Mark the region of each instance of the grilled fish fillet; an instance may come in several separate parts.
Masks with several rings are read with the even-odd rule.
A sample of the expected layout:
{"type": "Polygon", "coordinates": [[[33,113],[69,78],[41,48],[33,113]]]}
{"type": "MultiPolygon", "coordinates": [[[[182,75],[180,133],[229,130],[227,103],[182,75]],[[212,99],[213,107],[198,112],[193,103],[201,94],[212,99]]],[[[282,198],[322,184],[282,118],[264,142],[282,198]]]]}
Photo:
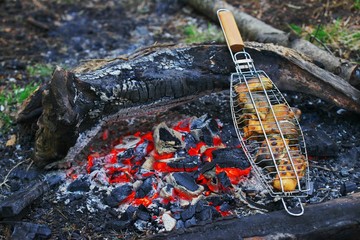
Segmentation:
{"type": "Polygon", "coordinates": [[[298,176],[299,180],[305,175],[307,166],[307,162],[302,154],[296,153],[295,154],[291,154],[293,164],[295,168],[295,171],[294,169],[288,157],[288,156],[281,159],[277,165],[278,166],[279,174],[277,174],[273,181],[273,186],[276,190],[288,192],[293,191],[296,189],[297,185],[297,178],[298,176]],[[296,170],[297,176],[296,178],[295,172],[296,170]],[[282,190],[281,184],[282,182],[283,188],[282,190]]]}
{"type": "Polygon", "coordinates": [[[265,119],[268,114],[269,108],[269,103],[266,98],[263,94],[252,93],[252,99],[251,99],[250,95],[249,93],[245,93],[240,95],[242,96],[241,100],[239,99],[240,104],[241,102],[242,111],[244,114],[251,113],[257,116],[256,114],[256,109],[257,109],[260,117],[261,119],[265,119]],[[253,98],[256,108],[254,106],[252,102],[253,98]]]}
{"type": "Polygon", "coordinates": [[[237,84],[234,88],[237,93],[251,92],[258,91],[269,90],[273,87],[272,83],[270,79],[264,76],[260,76],[260,78],[253,78],[247,81],[247,85],[244,83],[246,82],[237,84]],[[261,83],[260,81],[259,79],[261,79],[261,83]],[[262,86],[263,84],[264,86],[264,87],[262,86]]]}
{"type": "MultiPolygon", "coordinates": [[[[259,137],[263,137],[264,135],[260,122],[258,120],[250,119],[249,119],[247,125],[243,127],[244,137],[246,139],[253,136],[258,138],[259,137]]],[[[281,130],[285,138],[292,139],[297,139],[299,133],[294,123],[286,120],[287,121],[280,121],[279,124],[281,130]]],[[[279,128],[276,123],[272,121],[270,122],[269,123],[266,119],[265,121],[262,121],[262,122],[265,132],[267,135],[272,134],[279,134],[280,132],[279,128]]]]}

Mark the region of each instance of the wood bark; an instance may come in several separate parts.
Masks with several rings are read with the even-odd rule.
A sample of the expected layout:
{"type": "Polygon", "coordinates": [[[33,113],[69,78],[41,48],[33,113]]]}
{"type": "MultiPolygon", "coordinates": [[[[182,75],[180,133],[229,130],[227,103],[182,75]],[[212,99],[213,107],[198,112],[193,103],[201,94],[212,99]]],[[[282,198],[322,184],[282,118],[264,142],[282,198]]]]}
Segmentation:
{"type": "Polygon", "coordinates": [[[215,21],[218,22],[216,13],[218,9],[224,8],[229,10],[233,13],[239,28],[246,40],[254,41],[264,43],[272,43],[291,48],[307,55],[321,67],[341,77],[355,87],[360,88],[360,70],[359,66],[344,59],[338,58],[328,52],[318,48],[317,46],[307,41],[291,35],[273,27],[245,13],[240,11],[231,5],[221,0],[183,0],[188,4],[203,14],[215,21]]]}
{"type": "MultiPolygon", "coordinates": [[[[134,116],[146,116],[149,112],[162,111],[213,91],[228,89],[229,85],[230,74],[235,71],[231,58],[225,45],[195,45],[191,46],[179,46],[151,49],[147,49],[134,55],[127,60],[118,59],[111,61],[97,62],[96,66],[91,64],[82,67],[73,72],[57,68],[54,73],[51,81],[39,89],[22,109],[18,117],[18,122],[26,122],[37,121],[38,129],[36,133],[35,152],[35,163],[40,166],[62,159],[66,156],[67,161],[74,159],[77,155],[104,125],[134,116]],[[34,111],[41,112],[41,116],[34,116],[34,111]]],[[[309,59],[293,50],[272,44],[246,43],[258,69],[264,70],[281,90],[292,90],[314,95],[343,108],[360,113],[360,91],[338,77],[318,67],[309,59]]]]}
{"type": "Polygon", "coordinates": [[[238,219],[222,219],[217,222],[171,232],[150,237],[148,239],[188,240],[197,239],[201,240],[218,239],[241,239],[245,238],[256,239],[358,239],[360,232],[360,193],[356,193],[347,197],[333,200],[318,204],[313,204],[306,206],[304,214],[300,217],[294,217],[287,214],[285,210],[273,212],[264,215],[259,214],[238,219]]]}

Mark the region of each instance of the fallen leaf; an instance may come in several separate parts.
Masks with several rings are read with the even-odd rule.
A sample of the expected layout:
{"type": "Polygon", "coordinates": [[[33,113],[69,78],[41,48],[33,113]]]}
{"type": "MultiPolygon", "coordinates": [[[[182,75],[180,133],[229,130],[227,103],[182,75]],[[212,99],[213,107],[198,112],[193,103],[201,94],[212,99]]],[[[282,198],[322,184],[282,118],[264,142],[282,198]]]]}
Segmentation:
{"type": "Polygon", "coordinates": [[[9,139],[6,143],[6,147],[9,147],[15,145],[16,141],[16,135],[14,134],[12,135],[11,135],[9,139]]]}

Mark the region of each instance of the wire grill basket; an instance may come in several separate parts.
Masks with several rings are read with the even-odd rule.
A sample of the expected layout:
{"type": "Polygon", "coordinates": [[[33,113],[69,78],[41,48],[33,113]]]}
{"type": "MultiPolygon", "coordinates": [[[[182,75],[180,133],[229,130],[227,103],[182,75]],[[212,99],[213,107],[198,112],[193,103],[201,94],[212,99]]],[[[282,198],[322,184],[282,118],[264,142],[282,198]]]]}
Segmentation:
{"type": "Polygon", "coordinates": [[[273,197],[280,197],[287,212],[294,216],[299,216],[303,214],[304,210],[299,197],[306,197],[309,190],[309,181],[308,160],[304,138],[298,119],[300,115],[299,110],[291,108],[279,90],[264,71],[256,69],[250,55],[244,50],[242,40],[234,19],[232,15],[228,10],[220,9],[218,15],[236,70],[231,76],[230,99],[232,117],[237,135],[244,151],[252,166],[255,174],[264,186],[273,197]],[[289,209],[285,200],[287,198],[297,198],[300,206],[300,211],[294,212],[289,209]]]}

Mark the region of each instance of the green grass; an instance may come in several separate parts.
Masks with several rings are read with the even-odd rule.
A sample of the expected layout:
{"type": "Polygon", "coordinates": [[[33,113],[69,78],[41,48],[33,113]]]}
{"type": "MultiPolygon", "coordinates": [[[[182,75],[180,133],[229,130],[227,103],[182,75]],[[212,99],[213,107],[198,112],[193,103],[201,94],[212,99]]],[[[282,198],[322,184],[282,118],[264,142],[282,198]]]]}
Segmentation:
{"type": "Polygon", "coordinates": [[[40,84],[34,83],[30,83],[23,87],[20,87],[14,84],[12,87],[12,89],[4,90],[0,93],[0,123],[1,129],[6,129],[11,125],[13,121],[14,109],[22,103],[36,90],[39,85],[40,84]]]}
{"type": "Polygon", "coordinates": [[[360,31],[352,30],[345,26],[345,19],[338,19],[331,23],[326,25],[314,26],[308,25],[310,26],[299,26],[295,24],[289,24],[289,28],[299,36],[309,40],[313,37],[315,37],[322,43],[330,47],[332,50],[339,49],[343,50],[345,56],[351,51],[356,51],[360,50],[360,31]]]}
{"type": "Polygon", "coordinates": [[[218,42],[222,42],[224,41],[223,36],[221,30],[220,30],[216,27],[214,25],[208,24],[208,28],[204,31],[202,31],[195,25],[191,24],[184,27],[183,32],[185,36],[185,42],[190,44],[191,43],[197,43],[214,41],[218,42]]]}
{"type": "Polygon", "coordinates": [[[356,10],[360,10],[360,0],[354,0],[353,8],[356,10]]]}
{"type": "Polygon", "coordinates": [[[290,23],[292,24],[289,24],[289,28],[295,33],[298,35],[302,35],[301,34],[303,30],[301,29],[303,28],[295,24],[290,23]]]}
{"type": "Polygon", "coordinates": [[[51,75],[53,71],[53,66],[49,64],[36,64],[32,66],[27,66],[26,70],[30,77],[47,77],[51,76],[51,75]]]}

